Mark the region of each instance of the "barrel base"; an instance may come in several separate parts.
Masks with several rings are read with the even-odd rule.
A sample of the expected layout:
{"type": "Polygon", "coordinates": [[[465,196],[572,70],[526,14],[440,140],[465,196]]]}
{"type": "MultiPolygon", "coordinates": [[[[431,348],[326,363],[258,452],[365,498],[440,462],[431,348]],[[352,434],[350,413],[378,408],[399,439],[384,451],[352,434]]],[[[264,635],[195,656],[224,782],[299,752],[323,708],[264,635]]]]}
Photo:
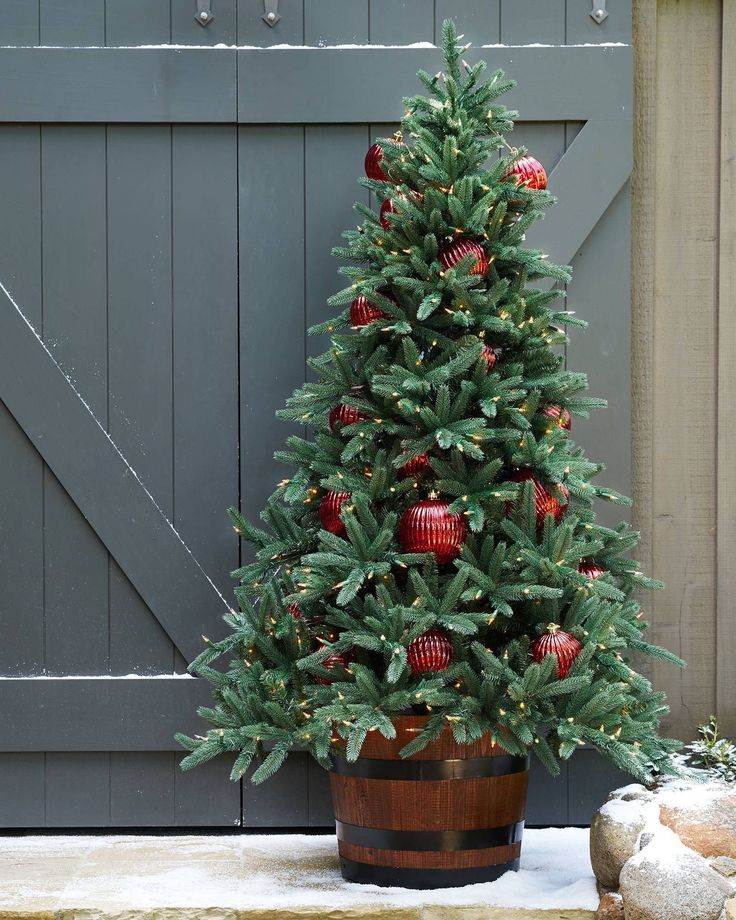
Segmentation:
{"type": "Polygon", "coordinates": [[[471,884],[494,881],[508,871],[518,871],[520,862],[519,858],[503,864],[480,867],[453,869],[435,869],[407,868],[367,864],[340,857],[342,875],[345,880],[363,884],[372,884],[383,887],[401,887],[413,889],[434,889],[459,887],[471,884]]]}

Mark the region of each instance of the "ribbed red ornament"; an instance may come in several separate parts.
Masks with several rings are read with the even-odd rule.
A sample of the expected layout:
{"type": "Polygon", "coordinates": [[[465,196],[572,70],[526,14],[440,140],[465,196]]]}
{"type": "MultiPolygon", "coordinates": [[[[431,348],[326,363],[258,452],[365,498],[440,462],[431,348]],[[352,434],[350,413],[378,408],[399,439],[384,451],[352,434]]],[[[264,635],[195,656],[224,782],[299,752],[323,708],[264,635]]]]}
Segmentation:
{"type": "MultiPolygon", "coordinates": [[[[558,483],[558,488],[566,500],[562,502],[539,481],[529,469],[523,469],[515,472],[508,478],[514,482],[523,482],[529,480],[533,481],[537,526],[542,527],[547,514],[552,514],[556,524],[560,521],[565,511],[569,492],[564,485],[558,483]]],[[[506,501],[506,514],[510,515],[513,511],[515,503],[511,501],[506,501]]]]}
{"type": "Polygon", "coordinates": [[[365,158],[365,173],[368,178],[379,181],[387,181],[388,177],[384,172],[380,164],[383,157],[382,146],[375,142],[369,149],[365,158]]]}
{"type": "Polygon", "coordinates": [[[407,660],[413,676],[430,672],[444,671],[448,667],[452,659],[452,645],[448,637],[442,632],[438,630],[430,630],[410,641],[407,651],[407,660]]]}
{"type": "Polygon", "coordinates": [[[571,430],[571,424],[572,420],[569,411],[560,407],[559,405],[549,405],[544,410],[543,414],[547,417],[557,422],[559,427],[566,430],[571,430]]]}
{"type": "Polygon", "coordinates": [[[547,175],[545,170],[541,163],[534,157],[527,155],[517,160],[509,171],[503,178],[514,178],[516,185],[524,185],[529,188],[535,190],[542,190],[547,188],[547,175]]]}
{"type": "Polygon", "coordinates": [[[460,262],[462,258],[472,253],[476,256],[476,261],[468,274],[484,276],[488,269],[488,258],[482,245],[477,241],[466,239],[459,239],[439,247],[439,260],[445,269],[451,269],[460,262]]]}
{"type": "MultiPolygon", "coordinates": [[[[348,652],[332,655],[322,662],[322,666],[329,670],[333,670],[337,668],[344,669],[348,667],[355,659],[355,654],[352,650],[348,652]]],[[[314,678],[316,682],[323,685],[328,685],[333,682],[331,678],[318,676],[314,678]]]]}
{"type": "Polygon", "coordinates": [[[426,470],[430,468],[429,458],[427,454],[420,454],[410,460],[399,468],[399,476],[402,478],[416,477],[426,470]]]}
{"type": "Polygon", "coordinates": [[[319,507],[319,514],[322,527],[326,530],[340,537],[345,537],[347,533],[345,526],[340,517],[340,513],[343,505],[350,500],[351,496],[349,492],[328,491],[321,499],[319,507]]]}
{"type": "Polygon", "coordinates": [[[605,569],[598,564],[595,560],[584,559],[579,562],[579,572],[592,580],[596,579],[605,573],[605,569]]]}
{"type": "Polygon", "coordinates": [[[399,526],[399,538],[403,551],[409,553],[434,553],[438,563],[443,564],[451,561],[457,557],[466,534],[466,524],[462,514],[449,512],[449,502],[439,499],[425,499],[407,508],[402,517],[399,526]]]}
{"type": "Polygon", "coordinates": [[[547,633],[537,638],[531,645],[531,651],[534,662],[541,663],[547,654],[553,654],[557,660],[558,675],[561,680],[566,676],[583,647],[581,642],[575,637],[564,631],[557,624],[551,623],[547,626],[547,633]]]}
{"type": "Polygon", "coordinates": [[[350,316],[351,326],[356,329],[369,324],[375,320],[388,317],[386,313],[378,307],[373,304],[363,295],[360,295],[351,302],[350,316]]]}
{"type": "Polygon", "coordinates": [[[354,424],[360,421],[366,420],[368,417],[353,407],[339,402],[330,412],[329,417],[330,428],[335,432],[348,425],[354,424]]]}
{"type": "Polygon", "coordinates": [[[398,213],[396,207],[392,199],[385,199],[380,208],[379,216],[381,225],[385,230],[389,230],[392,224],[385,215],[398,213]]]}
{"type": "Polygon", "coordinates": [[[484,345],[483,349],[480,356],[487,366],[487,372],[490,373],[493,369],[497,361],[497,355],[494,349],[488,345],[484,345]]]}
{"type": "Polygon", "coordinates": [[[287,605],[287,610],[294,618],[298,619],[302,619],[303,615],[300,606],[296,603],[292,602],[287,605]]]}

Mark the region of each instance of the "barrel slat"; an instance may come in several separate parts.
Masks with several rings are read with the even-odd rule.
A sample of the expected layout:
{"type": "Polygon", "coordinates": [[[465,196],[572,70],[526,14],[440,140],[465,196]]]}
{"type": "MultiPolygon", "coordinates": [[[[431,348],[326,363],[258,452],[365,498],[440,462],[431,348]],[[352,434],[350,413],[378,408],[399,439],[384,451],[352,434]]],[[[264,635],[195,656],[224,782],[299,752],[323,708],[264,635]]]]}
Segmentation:
{"type": "MultiPolygon", "coordinates": [[[[447,729],[423,750],[413,755],[411,760],[429,760],[462,759],[505,755],[507,751],[493,743],[489,733],[480,739],[465,745],[458,744],[454,739],[451,731],[447,729]]],[[[377,731],[370,732],[365,741],[361,750],[361,757],[392,760],[400,759],[400,749],[416,738],[417,733],[422,729],[427,720],[427,716],[400,716],[395,718],[396,739],[386,739],[377,731]]]]}
{"type": "Polygon", "coordinates": [[[356,862],[372,865],[394,866],[401,868],[421,868],[454,869],[501,865],[511,862],[520,857],[521,843],[494,847],[490,853],[488,848],[474,850],[452,851],[430,851],[390,850],[359,846],[339,841],[339,851],[341,856],[356,862]]]}

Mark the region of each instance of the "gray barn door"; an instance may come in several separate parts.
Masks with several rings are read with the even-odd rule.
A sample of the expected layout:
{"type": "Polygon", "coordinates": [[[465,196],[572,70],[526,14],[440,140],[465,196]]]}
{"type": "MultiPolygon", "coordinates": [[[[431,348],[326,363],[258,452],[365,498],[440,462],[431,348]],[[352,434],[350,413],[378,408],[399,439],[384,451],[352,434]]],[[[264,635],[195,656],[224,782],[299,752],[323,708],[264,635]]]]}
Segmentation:
{"type": "MultiPolygon", "coordinates": [[[[194,707],[208,698],[208,689],[184,673],[206,634],[216,636],[233,591],[227,573],[238,565],[238,548],[223,511],[234,500],[254,517],[278,477],[271,456],[289,429],[272,415],[303,377],[305,354],[322,348],[304,330],[326,315],[325,300],[339,283],[329,249],[352,221],[364,153],[374,137],[391,131],[401,114],[401,97],[416,91],[415,69],[438,70],[439,55],[430,45],[450,11],[478,55],[521,81],[508,102],[522,111],[517,137],[545,163],[561,203],[535,231],[535,240],[557,261],[573,261],[568,306],[591,321],[591,333],[574,335],[568,365],[590,372],[592,392],[609,397],[610,410],[575,428],[575,437],[608,466],[607,483],[629,490],[629,195],[631,116],[630,4],[613,0],[602,26],[592,21],[587,0],[280,0],[278,26],[269,29],[258,0],[212,0],[213,22],[197,25],[194,0],[3,0],[0,34],[0,415],[0,827],[160,826],[325,826],[331,821],[325,776],[299,754],[264,788],[229,784],[224,762],[182,776],[172,735],[176,729],[198,730],[194,707]]],[[[528,823],[583,823],[616,775],[582,750],[559,781],[534,772],[528,823]]]]}

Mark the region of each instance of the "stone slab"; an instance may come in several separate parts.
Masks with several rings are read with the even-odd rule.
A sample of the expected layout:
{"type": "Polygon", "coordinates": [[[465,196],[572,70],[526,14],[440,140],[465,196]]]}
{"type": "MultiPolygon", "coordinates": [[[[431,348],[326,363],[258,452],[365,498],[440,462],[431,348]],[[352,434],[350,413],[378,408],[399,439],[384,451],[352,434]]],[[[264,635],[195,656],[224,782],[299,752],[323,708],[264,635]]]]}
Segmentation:
{"type": "Polygon", "coordinates": [[[318,920],[541,920],[592,920],[598,899],[587,853],[587,830],[569,828],[526,831],[520,873],[508,873],[496,882],[430,892],[349,884],[340,877],[335,838],[331,835],[194,835],[67,837],[51,836],[7,837],[0,841],[0,920],[318,920]]]}

